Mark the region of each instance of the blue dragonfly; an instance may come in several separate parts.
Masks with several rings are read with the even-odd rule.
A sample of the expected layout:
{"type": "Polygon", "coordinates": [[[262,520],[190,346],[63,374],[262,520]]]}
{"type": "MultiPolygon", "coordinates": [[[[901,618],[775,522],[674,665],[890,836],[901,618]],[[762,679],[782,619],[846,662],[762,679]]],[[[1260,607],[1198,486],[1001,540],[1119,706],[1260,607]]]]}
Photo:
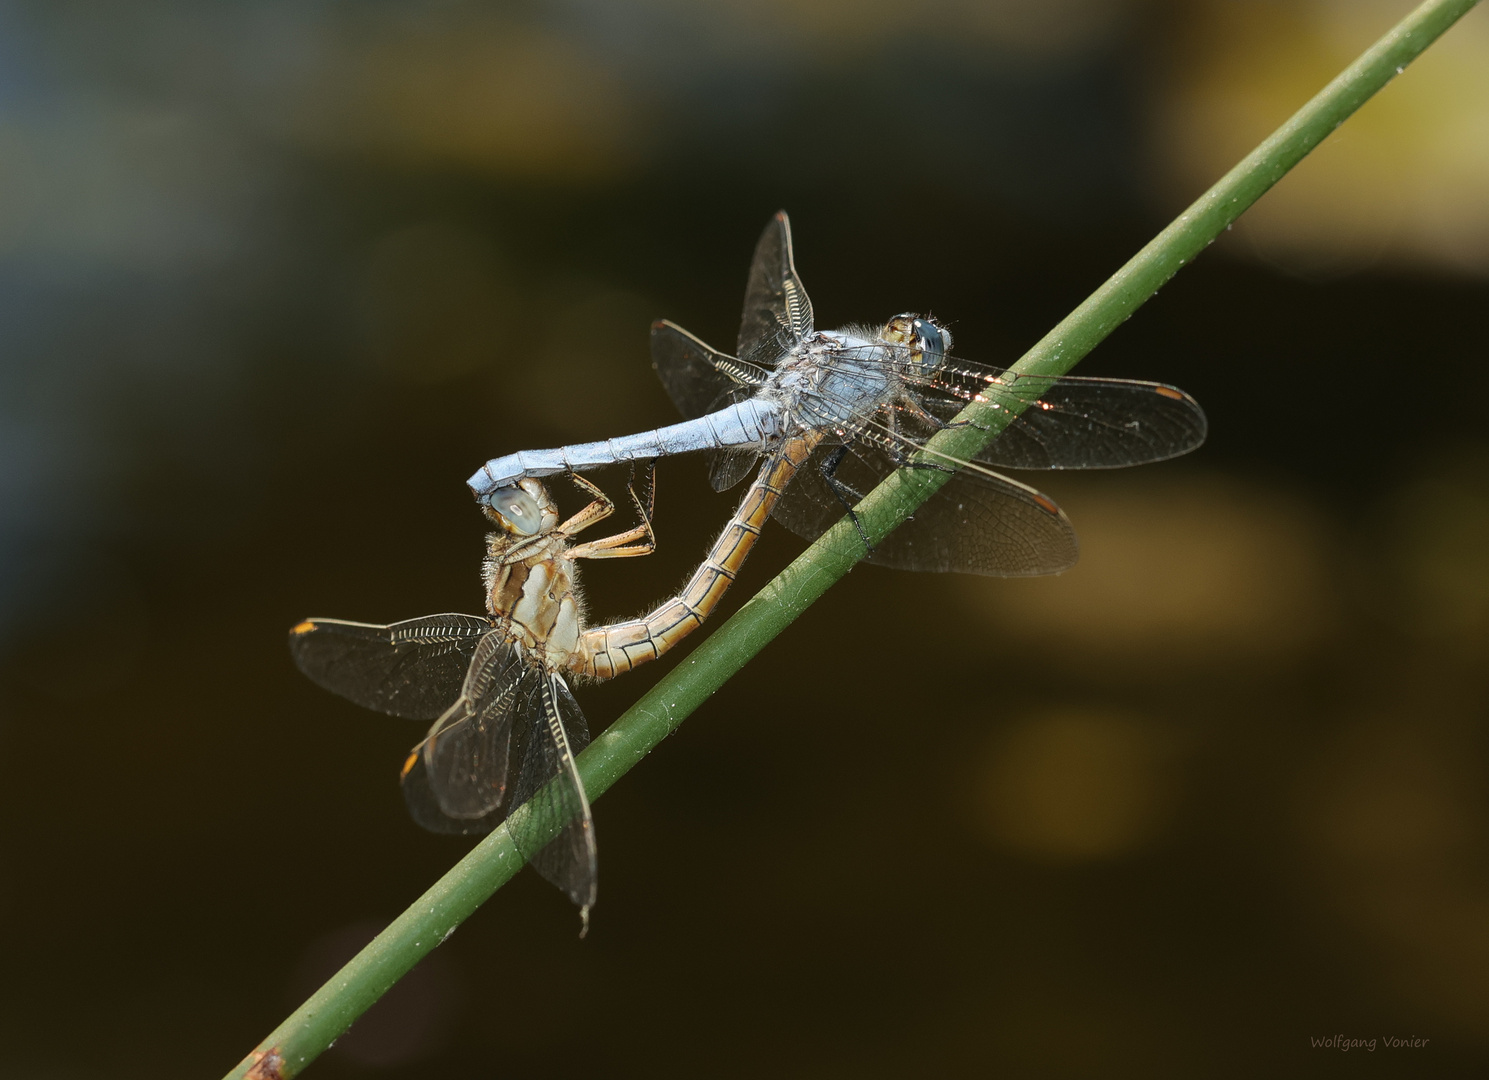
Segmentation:
{"type": "Polygon", "coordinates": [[[1190,452],[1204,441],[1208,423],[1199,404],[1185,392],[1159,382],[1098,378],[1029,376],[954,358],[950,330],[928,316],[901,314],[879,327],[857,326],[817,331],[811,302],[796,268],[788,217],[781,211],[766,225],[751,266],[735,356],[720,352],[671,322],[655,322],[650,343],[657,372],[686,421],[626,437],[506,455],[489,461],[467,481],[480,504],[493,507],[519,480],[695,451],[713,451],[712,485],[721,491],[743,479],[762,456],[770,460],[788,446],[811,450],[792,487],[775,505],[773,516],[806,539],[815,538],[890,471],[907,464],[958,471],[956,476],[903,526],[870,551],[869,561],[906,569],[1017,576],[1058,572],[1075,563],[1078,552],[1074,529],[1052,499],[994,470],[1106,469],[1160,461],[1190,452]],[[1012,415],[1004,431],[969,463],[927,453],[925,442],[974,400],[1012,415]]]}

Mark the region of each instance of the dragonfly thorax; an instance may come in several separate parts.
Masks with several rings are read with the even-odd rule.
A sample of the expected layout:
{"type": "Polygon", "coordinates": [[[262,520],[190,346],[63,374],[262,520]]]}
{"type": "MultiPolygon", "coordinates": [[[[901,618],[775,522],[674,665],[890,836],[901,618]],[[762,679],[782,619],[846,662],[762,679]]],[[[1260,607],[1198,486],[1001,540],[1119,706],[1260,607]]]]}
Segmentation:
{"type": "Polygon", "coordinates": [[[488,539],[488,553],[483,570],[489,614],[506,622],[507,636],[524,647],[533,661],[551,670],[563,670],[577,645],[583,618],[582,602],[578,588],[576,563],[567,554],[567,539],[550,532],[529,541],[504,533],[491,533],[488,539]]]}
{"type": "Polygon", "coordinates": [[[833,331],[817,331],[806,337],[780,360],[768,388],[784,415],[792,418],[793,422],[808,427],[835,428],[854,423],[866,407],[871,412],[894,392],[883,357],[886,345],[873,339],[870,332],[854,327],[833,331]]]}

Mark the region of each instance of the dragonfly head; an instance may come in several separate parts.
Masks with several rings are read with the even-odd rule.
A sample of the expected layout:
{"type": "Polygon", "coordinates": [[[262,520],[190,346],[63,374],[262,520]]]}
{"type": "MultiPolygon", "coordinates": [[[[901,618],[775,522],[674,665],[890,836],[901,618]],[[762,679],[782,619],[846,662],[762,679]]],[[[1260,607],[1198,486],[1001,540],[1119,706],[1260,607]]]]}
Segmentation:
{"type": "Polygon", "coordinates": [[[499,488],[487,495],[483,507],[488,515],[509,533],[520,536],[531,536],[546,528],[551,528],[557,524],[557,510],[542,483],[533,477],[520,479],[517,485],[499,488]]]}
{"type": "Polygon", "coordinates": [[[937,323],[931,318],[918,316],[912,313],[904,313],[889,321],[881,335],[884,339],[909,348],[912,361],[926,371],[931,371],[943,364],[952,346],[951,332],[937,323]]]}

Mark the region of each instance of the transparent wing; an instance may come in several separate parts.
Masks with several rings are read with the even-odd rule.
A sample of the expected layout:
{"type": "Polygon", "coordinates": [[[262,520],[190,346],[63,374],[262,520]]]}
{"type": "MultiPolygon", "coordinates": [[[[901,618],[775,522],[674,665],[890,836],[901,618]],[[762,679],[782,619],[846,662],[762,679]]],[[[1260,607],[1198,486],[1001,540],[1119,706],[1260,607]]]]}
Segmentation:
{"type": "MultiPolygon", "coordinates": [[[[768,372],[751,366],[708,346],[680,327],[664,319],[652,324],[652,363],[669,397],[685,419],[691,420],[741,401],[757,392],[768,372]]],[[[728,490],[752,472],[760,455],[752,450],[709,450],[709,478],[716,493],[728,490]]]]}
{"type": "Polygon", "coordinates": [[[512,834],[517,848],[540,875],[565,893],[580,907],[587,924],[588,911],[595,901],[597,881],[597,852],[594,827],[586,794],[574,758],[590,741],[584,716],[561,677],[549,673],[536,683],[524,687],[525,703],[521,712],[531,720],[524,733],[521,769],[511,798],[514,806],[526,805],[527,811],[512,820],[512,834]]]}
{"type": "MultiPolygon", "coordinates": [[[[675,324],[663,320],[653,324],[651,342],[654,366],[671,399],[685,418],[692,419],[728,406],[757,392],[758,386],[729,375],[730,369],[762,380],[767,373],[748,371],[734,358],[718,352],[675,324]]],[[[727,490],[752,472],[759,455],[752,450],[709,451],[710,478],[715,490],[727,490]]]]}
{"type": "Polygon", "coordinates": [[[482,638],[470,663],[459,698],[434,724],[428,736],[411,754],[404,768],[403,789],[411,814],[420,825],[438,833],[485,833],[503,820],[513,800],[507,798],[509,759],[514,730],[531,721],[524,712],[534,687],[542,682],[543,671],[525,661],[515,646],[495,631],[482,638]]]}
{"type": "Polygon", "coordinates": [[[725,491],[737,484],[753,472],[760,457],[759,452],[750,449],[733,448],[724,450],[711,452],[709,460],[710,464],[709,482],[715,491],[725,491]]]}
{"type": "Polygon", "coordinates": [[[405,762],[401,780],[403,794],[411,817],[419,826],[434,833],[458,835],[482,835],[491,831],[505,818],[505,810],[496,811],[475,819],[452,818],[443,812],[431,786],[427,769],[422,755],[417,748],[405,762]]]}
{"type": "Polygon", "coordinates": [[[812,306],[794,266],[789,220],[782,210],[767,225],[757,245],[749,273],[736,354],[742,360],[767,367],[814,329],[812,306]]]}
{"type": "Polygon", "coordinates": [[[1201,446],[1207,433],[1207,418],[1198,403],[1183,391],[1160,383],[1102,378],[1015,376],[1006,371],[953,361],[929,377],[907,376],[911,395],[935,418],[947,422],[976,397],[997,408],[1025,408],[975,460],[1010,469],[1102,469],[1149,463],[1179,456],[1201,446]]]}
{"type": "MultiPolygon", "coordinates": [[[[992,576],[1030,576],[1060,572],[1077,562],[1078,547],[1073,527],[1058,506],[1046,496],[1018,482],[974,467],[961,472],[875,548],[867,561],[898,569],[933,572],[958,572],[992,576]]],[[[798,472],[773,514],[787,528],[811,540],[846,513],[846,507],[824,479],[819,465],[832,448],[819,448],[798,472]]],[[[858,443],[845,455],[834,473],[848,503],[854,503],[896,467],[893,458],[878,448],[858,443]]]]}
{"type": "Polygon", "coordinates": [[[307,619],[291,629],[289,640],[290,650],[299,669],[319,685],[365,707],[408,719],[431,720],[441,716],[458,694],[479,639],[496,625],[491,618],[447,612],[383,626],[332,619],[307,619]]]}
{"type": "Polygon", "coordinates": [[[754,389],[730,377],[725,370],[735,359],[718,352],[687,331],[666,320],[654,322],[651,331],[651,354],[654,367],[669,396],[685,419],[692,419],[721,408],[753,393],[754,389]]]}

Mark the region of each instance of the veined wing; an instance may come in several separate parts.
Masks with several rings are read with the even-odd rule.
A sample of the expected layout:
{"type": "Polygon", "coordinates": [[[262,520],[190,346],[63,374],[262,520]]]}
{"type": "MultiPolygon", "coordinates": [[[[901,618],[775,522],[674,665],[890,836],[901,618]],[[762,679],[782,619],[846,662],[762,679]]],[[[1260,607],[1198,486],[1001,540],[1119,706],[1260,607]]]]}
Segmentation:
{"type": "Polygon", "coordinates": [[[1148,381],[1099,378],[1018,376],[1004,370],[951,361],[928,377],[907,372],[912,393],[927,411],[942,421],[948,421],[974,399],[982,399],[993,407],[1018,413],[1001,434],[977,455],[974,460],[1009,469],[1102,469],[1156,462],[1185,454],[1204,443],[1208,422],[1200,405],[1188,394],[1172,386],[1148,381]]]}
{"type": "Polygon", "coordinates": [[[487,833],[507,820],[516,848],[541,876],[570,896],[585,917],[595,900],[597,877],[595,834],[588,802],[573,759],[588,742],[586,719],[561,679],[524,660],[513,646],[490,635],[472,663],[466,691],[406,761],[402,788],[412,817],[420,826],[435,832],[471,835],[487,833]],[[509,761],[521,761],[514,780],[507,784],[509,761]]]}
{"type": "MultiPolygon", "coordinates": [[[[887,348],[880,357],[901,376],[930,419],[913,407],[897,404],[861,413],[856,423],[840,435],[846,450],[834,476],[843,489],[840,499],[809,460],[777,506],[775,516],[798,534],[812,539],[845,512],[844,501],[854,502],[913,454],[976,394],[1020,414],[976,459],[1019,468],[1102,468],[1159,460],[1193,449],[1204,439],[1205,418],[1198,405],[1183,392],[1161,384],[1071,377],[1026,379],[963,364],[948,365],[955,378],[934,383],[887,348]]],[[[1046,495],[976,464],[947,461],[946,466],[961,465],[963,470],[876,548],[868,561],[904,569],[1018,576],[1057,572],[1074,564],[1079,551],[1069,522],[1046,495]]],[[[813,456],[818,461],[835,450],[829,440],[813,456]]],[[[864,390],[872,389],[873,375],[862,375],[864,390]]],[[[848,381],[846,396],[858,387],[848,381]]]]}
{"type": "Polygon", "coordinates": [[[713,452],[710,458],[710,468],[709,479],[713,490],[721,492],[730,489],[746,478],[754,469],[760,459],[759,452],[746,448],[733,448],[713,452]]]}
{"type": "MultiPolygon", "coordinates": [[[[693,419],[729,405],[753,394],[768,375],[767,371],[714,350],[692,334],[670,322],[662,320],[653,324],[651,338],[653,364],[670,397],[686,419],[693,419]]],[[[711,453],[710,478],[715,490],[722,491],[732,487],[752,472],[759,455],[751,449],[723,449],[711,453]]]]}
{"type": "Polygon", "coordinates": [[[516,847],[539,874],[569,896],[579,906],[587,928],[588,912],[596,897],[597,869],[595,831],[587,797],[574,760],[589,741],[586,719],[560,676],[546,672],[539,681],[524,685],[522,714],[530,720],[523,735],[522,764],[512,795],[512,805],[527,808],[509,822],[516,847]]]}
{"type": "Polygon", "coordinates": [[[654,367],[669,396],[685,419],[693,419],[717,410],[753,394],[770,372],[715,350],[686,330],[667,320],[653,322],[651,333],[651,354],[654,367]]]}
{"type": "Polygon", "coordinates": [[[471,660],[458,700],[436,721],[425,740],[415,747],[405,764],[402,778],[403,790],[411,815],[420,826],[439,833],[484,834],[503,821],[514,802],[507,795],[510,752],[515,730],[523,728],[531,692],[544,678],[541,669],[527,662],[513,644],[494,631],[482,638],[471,660]]]}
{"type": "MultiPolygon", "coordinates": [[[[972,466],[957,475],[873,550],[867,561],[892,568],[932,572],[960,572],[991,576],[1034,576],[1066,570],[1078,560],[1078,546],[1072,525],[1056,504],[1046,496],[1011,479],[972,466]]],[[[819,466],[824,456],[835,450],[824,445],[804,464],[772,515],[797,534],[811,540],[846,513],[846,507],[824,480],[819,466]]],[[[852,504],[896,467],[896,462],[883,449],[864,443],[851,444],[835,472],[835,479],[846,487],[845,498],[852,504]]]]}
{"type": "Polygon", "coordinates": [[[811,303],[794,265],[789,219],[784,211],[779,211],[767,225],[758,243],[752,262],[747,285],[738,340],[737,356],[748,363],[768,367],[812,331],[814,323],[811,303]]]}
{"type": "Polygon", "coordinates": [[[365,707],[408,719],[431,720],[441,716],[456,698],[478,641],[496,625],[491,618],[447,612],[382,626],[334,619],[307,619],[290,630],[289,648],[299,669],[319,685],[365,707]]]}

